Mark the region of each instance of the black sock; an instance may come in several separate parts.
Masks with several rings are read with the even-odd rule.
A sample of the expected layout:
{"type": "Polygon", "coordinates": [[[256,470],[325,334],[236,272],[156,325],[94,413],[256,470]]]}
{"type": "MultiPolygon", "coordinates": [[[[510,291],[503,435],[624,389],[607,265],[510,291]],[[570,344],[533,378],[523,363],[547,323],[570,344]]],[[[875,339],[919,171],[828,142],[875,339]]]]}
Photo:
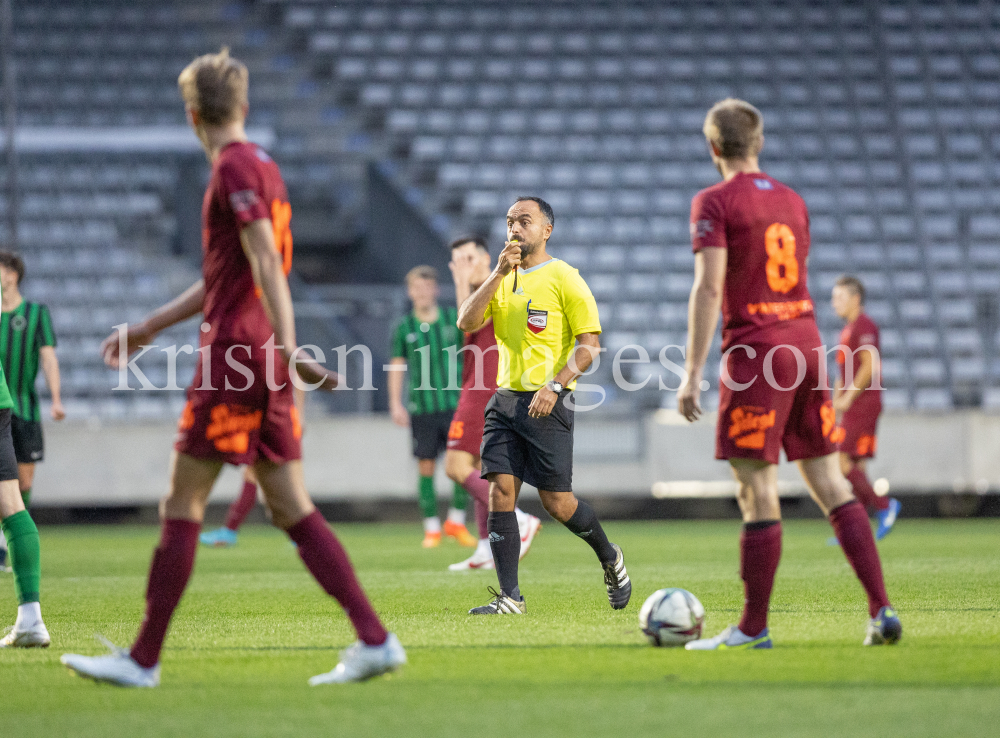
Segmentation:
{"type": "Polygon", "coordinates": [[[609,541],[592,508],[585,502],[580,500],[576,510],[569,520],[563,524],[576,535],[584,540],[592,547],[602,564],[616,561],[617,553],[609,541]]]}
{"type": "Polygon", "coordinates": [[[520,553],[521,541],[516,512],[490,512],[488,518],[488,526],[490,546],[493,554],[497,576],[502,593],[516,599],[521,599],[518,583],[518,568],[520,553]]]}
{"type": "Polygon", "coordinates": [[[766,520],[754,522],[744,524],[744,529],[748,531],[761,530],[768,528],[781,522],[780,520],[766,520]]]}

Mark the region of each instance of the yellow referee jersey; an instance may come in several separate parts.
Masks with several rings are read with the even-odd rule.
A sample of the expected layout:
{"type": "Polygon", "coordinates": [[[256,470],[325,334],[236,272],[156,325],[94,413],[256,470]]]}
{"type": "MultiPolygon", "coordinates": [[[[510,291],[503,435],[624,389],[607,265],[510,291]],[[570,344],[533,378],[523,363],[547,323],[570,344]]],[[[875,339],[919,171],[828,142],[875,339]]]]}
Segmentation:
{"type": "MultiPolygon", "coordinates": [[[[484,319],[492,318],[499,351],[498,387],[521,391],[534,391],[552,379],[559,370],[567,364],[575,344],[575,337],[583,333],[600,333],[601,329],[596,302],[589,288],[577,270],[559,259],[554,258],[528,269],[517,269],[517,292],[513,293],[514,271],[504,278],[485,311],[484,319]]],[[[568,387],[576,387],[573,381],[568,387]]]]}

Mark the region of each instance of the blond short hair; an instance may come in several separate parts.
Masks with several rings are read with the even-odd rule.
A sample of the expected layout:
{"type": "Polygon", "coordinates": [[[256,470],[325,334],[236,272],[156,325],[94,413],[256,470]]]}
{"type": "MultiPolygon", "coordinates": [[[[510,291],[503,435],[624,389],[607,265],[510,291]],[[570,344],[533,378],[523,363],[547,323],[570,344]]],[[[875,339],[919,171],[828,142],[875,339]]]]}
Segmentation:
{"type": "Polygon", "coordinates": [[[211,125],[222,125],[240,119],[242,108],[248,104],[248,69],[242,62],[230,56],[228,47],[223,47],[219,53],[199,56],[184,68],[177,79],[183,101],[192,109],[196,110],[204,123],[211,125]]]}
{"type": "Polygon", "coordinates": [[[745,101],[733,98],[728,98],[716,103],[707,113],[703,129],[705,137],[718,148],[722,159],[739,159],[757,156],[763,145],[763,118],[761,112],[753,105],[745,101]]]}
{"type": "Polygon", "coordinates": [[[437,271],[433,267],[426,265],[420,265],[411,269],[407,274],[405,278],[405,281],[408,287],[414,279],[425,279],[437,282],[438,278],[437,271]]]}

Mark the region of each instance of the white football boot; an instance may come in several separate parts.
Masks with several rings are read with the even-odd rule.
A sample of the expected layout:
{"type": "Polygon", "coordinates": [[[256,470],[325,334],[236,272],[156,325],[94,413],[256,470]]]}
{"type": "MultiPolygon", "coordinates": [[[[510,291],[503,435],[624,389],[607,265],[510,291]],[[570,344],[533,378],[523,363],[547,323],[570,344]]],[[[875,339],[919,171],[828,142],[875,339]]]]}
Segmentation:
{"type": "Polygon", "coordinates": [[[773,646],[768,627],[755,637],[747,636],[735,625],[730,625],[721,633],[717,636],[710,638],[691,641],[685,644],[685,650],[721,650],[744,649],[769,649],[773,646]]]}
{"type": "Polygon", "coordinates": [[[152,688],[159,685],[160,671],[159,663],[149,668],[142,667],[131,657],[127,649],[117,647],[98,635],[98,637],[113,653],[103,656],[91,657],[74,654],[65,654],[60,657],[61,663],[80,676],[99,682],[104,682],[126,687],[152,688]]]}
{"type": "Polygon", "coordinates": [[[31,648],[36,647],[45,648],[49,646],[51,642],[49,634],[43,622],[39,621],[29,627],[23,629],[16,625],[8,630],[7,634],[0,640],[0,648],[31,648]]]}
{"type": "Polygon", "coordinates": [[[523,517],[519,516],[518,522],[521,541],[519,560],[524,558],[528,552],[532,544],[534,538],[541,528],[541,522],[538,517],[528,514],[524,514],[523,517]]]}
{"type": "Polygon", "coordinates": [[[15,623],[0,640],[0,648],[21,648],[48,647],[52,641],[41,617],[39,602],[31,602],[18,605],[18,613],[15,623]]]}
{"type": "Polygon", "coordinates": [[[473,555],[463,561],[448,566],[450,571],[490,570],[495,569],[495,565],[492,552],[488,544],[482,545],[481,541],[473,555]]]}
{"type": "Polygon", "coordinates": [[[396,670],[407,662],[406,653],[395,634],[389,633],[385,643],[378,646],[368,646],[359,640],[340,654],[340,661],[332,671],[312,677],[308,682],[311,686],[326,684],[338,684],[361,681],[396,670]]]}

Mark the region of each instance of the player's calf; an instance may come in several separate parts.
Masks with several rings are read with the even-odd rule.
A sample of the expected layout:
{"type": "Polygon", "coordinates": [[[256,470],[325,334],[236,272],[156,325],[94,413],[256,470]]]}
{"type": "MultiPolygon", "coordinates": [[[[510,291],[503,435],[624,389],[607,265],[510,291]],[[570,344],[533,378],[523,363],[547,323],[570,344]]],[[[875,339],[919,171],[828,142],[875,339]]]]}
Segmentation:
{"type": "MultiPolygon", "coordinates": [[[[18,600],[18,614],[14,625],[0,641],[0,648],[17,647],[47,647],[50,643],[50,638],[41,616],[39,597],[41,572],[39,538],[37,529],[28,512],[22,509],[2,519],[0,527],[8,545],[14,577],[15,589],[18,600]]],[[[16,482],[7,481],[2,483],[4,488],[0,493],[8,499],[17,493],[16,482]]]]}

